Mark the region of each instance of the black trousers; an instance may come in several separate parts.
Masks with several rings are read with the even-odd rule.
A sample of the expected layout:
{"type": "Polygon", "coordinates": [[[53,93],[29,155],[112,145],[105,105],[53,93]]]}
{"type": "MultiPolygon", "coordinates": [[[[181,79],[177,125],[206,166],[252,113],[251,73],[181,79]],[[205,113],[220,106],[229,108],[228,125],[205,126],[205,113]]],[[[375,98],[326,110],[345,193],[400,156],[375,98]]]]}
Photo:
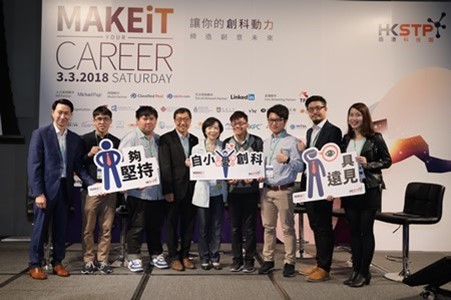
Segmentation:
{"type": "Polygon", "coordinates": [[[353,266],[353,270],[366,276],[369,272],[370,265],[374,254],[375,248],[374,223],[377,210],[375,209],[359,209],[345,208],[345,214],[350,226],[351,238],[351,246],[353,266]]]}
{"type": "Polygon", "coordinates": [[[168,249],[168,259],[170,260],[188,258],[191,245],[196,218],[196,207],[191,203],[192,199],[191,195],[183,199],[176,199],[172,202],[168,203],[168,209],[166,225],[166,241],[168,249]],[[179,251],[179,236],[180,234],[180,249],[179,251]]]}
{"type": "Polygon", "coordinates": [[[334,247],[334,237],[332,223],[332,208],[333,204],[332,201],[322,200],[317,201],[306,202],[305,205],[307,212],[310,226],[313,230],[316,248],[316,259],[318,267],[319,267],[329,272],[331,267],[334,247]]]}
{"type": "Polygon", "coordinates": [[[127,250],[128,248],[127,254],[131,256],[139,256],[143,239],[143,234],[145,231],[149,255],[157,255],[163,253],[162,241],[162,229],[166,207],[166,200],[144,200],[131,196],[127,196],[127,207],[129,211],[127,232],[126,234],[127,250]]]}
{"type": "Polygon", "coordinates": [[[233,193],[229,194],[228,201],[228,207],[231,220],[231,236],[233,260],[243,264],[243,231],[244,229],[245,247],[244,245],[245,253],[244,261],[249,262],[254,262],[254,257],[256,253],[256,220],[258,208],[259,196],[259,192],[254,193],[243,193],[245,194],[233,193]]]}

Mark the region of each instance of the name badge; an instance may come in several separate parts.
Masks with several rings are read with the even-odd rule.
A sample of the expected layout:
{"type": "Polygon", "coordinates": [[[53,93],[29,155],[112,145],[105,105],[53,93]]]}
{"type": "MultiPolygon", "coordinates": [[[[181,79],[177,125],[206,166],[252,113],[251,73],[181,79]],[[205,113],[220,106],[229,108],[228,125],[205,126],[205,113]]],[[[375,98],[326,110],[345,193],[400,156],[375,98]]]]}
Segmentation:
{"type": "Polygon", "coordinates": [[[97,169],[97,178],[98,180],[102,180],[102,169],[98,168],[97,169]]]}
{"type": "Polygon", "coordinates": [[[274,176],[274,169],[272,165],[267,165],[265,171],[266,177],[269,178],[273,178],[274,176]]]}

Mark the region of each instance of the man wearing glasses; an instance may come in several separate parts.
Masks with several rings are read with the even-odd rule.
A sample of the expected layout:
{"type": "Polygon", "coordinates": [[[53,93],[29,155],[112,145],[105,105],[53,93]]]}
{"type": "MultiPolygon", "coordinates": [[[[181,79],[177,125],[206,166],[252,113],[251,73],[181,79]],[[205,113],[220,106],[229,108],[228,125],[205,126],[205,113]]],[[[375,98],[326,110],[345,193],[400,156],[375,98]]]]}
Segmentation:
{"type": "Polygon", "coordinates": [[[264,187],[260,198],[262,222],[264,229],[264,234],[263,257],[264,263],[259,270],[259,274],[267,274],[273,271],[275,265],[274,261],[276,242],[276,233],[277,219],[279,214],[283,234],[285,251],[283,273],[283,277],[291,277],[295,276],[295,263],[296,239],[294,227],[294,204],[292,200],[292,195],[294,191],[294,182],[298,172],[302,172],[303,166],[297,146],[297,142],[296,138],[286,132],[285,128],[289,114],[288,108],[282,105],[275,105],[269,109],[267,113],[268,127],[272,133],[270,137],[264,141],[265,171],[264,187]]]}
{"type": "MultiPolygon", "coordinates": [[[[258,181],[254,179],[245,179],[241,180],[228,180],[228,207],[231,219],[232,249],[233,261],[230,267],[230,272],[239,272],[250,273],[254,272],[254,257],[256,253],[256,220],[260,195],[258,181]],[[243,260],[243,228],[245,240],[244,250],[245,254],[243,260]]],[[[224,140],[223,144],[225,149],[227,144],[232,144],[237,152],[263,152],[263,140],[258,136],[248,133],[248,116],[242,111],[236,111],[230,116],[230,120],[234,135],[224,140]]]]}
{"type": "Polygon", "coordinates": [[[192,197],[194,189],[194,181],[190,181],[189,174],[189,169],[186,163],[186,159],[190,156],[193,146],[198,145],[198,138],[187,131],[190,127],[192,118],[190,110],[186,108],[178,108],[174,113],[173,117],[176,129],[161,136],[159,148],[159,163],[161,175],[162,192],[166,201],[168,202],[168,210],[166,228],[166,239],[168,250],[168,259],[173,270],[180,271],[187,269],[195,269],[195,265],[189,260],[189,254],[195,222],[196,211],[195,207],[192,203],[192,197]],[[178,233],[180,233],[181,246],[179,251],[178,241],[179,241],[178,233]]]}
{"type": "MultiPolygon", "coordinates": [[[[306,276],[306,280],[310,282],[317,282],[329,280],[334,246],[334,240],[332,222],[332,214],[333,202],[325,199],[317,201],[308,202],[304,203],[307,211],[310,226],[313,230],[316,248],[316,265],[309,267],[299,269],[299,273],[306,276]]],[[[327,101],[321,96],[315,95],[308,98],[305,103],[308,114],[313,123],[313,127],[307,130],[306,145],[300,143],[300,150],[307,148],[314,147],[320,150],[326,144],[331,142],[340,145],[342,137],[341,130],[327,120],[327,101]]],[[[301,182],[301,190],[306,191],[306,177],[304,173],[301,182]]]]}
{"type": "MultiPolygon", "coordinates": [[[[111,237],[112,225],[114,221],[117,196],[117,192],[104,195],[93,196],[89,196],[85,185],[84,184],[81,198],[83,202],[83,211],[82,242],[84,266],[81,272],[83,274],[93,274],[97,269],[103,274],[108,274],[112,272],[111,268],[108,261],[111,244],[111,237]],[[98,241],[97,258],[94,252],[94,230],[98,219],[99,223],[99,236],[98,241]]],[[[90,176],[98,182],[102,182],[102,174],[94,162],[94,155],[101,150],[99,146],[100,141],[106,138],[112,141],[114,149],[118,149],[120,141],[117,137],[109,133],[109,128],[112,122],[112,112],[107,108],[103,106],[99,106],[93,112],[93,122],[96,130],[86,134],[81,137],[84,143],[83,167],[89,172],[90,176]]]]}

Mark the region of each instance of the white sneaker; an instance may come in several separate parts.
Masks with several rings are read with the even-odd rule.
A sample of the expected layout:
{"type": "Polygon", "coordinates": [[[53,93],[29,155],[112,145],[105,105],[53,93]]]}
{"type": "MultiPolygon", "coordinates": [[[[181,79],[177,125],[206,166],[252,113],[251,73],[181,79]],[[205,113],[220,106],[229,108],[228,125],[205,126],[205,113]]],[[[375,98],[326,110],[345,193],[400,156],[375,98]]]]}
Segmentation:
{"type": "Polygon", "coordinates": [[[135,272],[141,272],[143,271],[143,267],[142,260],[140,259],[135,259],[128,262],[128,267],[130,271],[135,272]]]}
{"type": "Polygon", "coordinates": [[[160,269],[164,269],[169,268],[169,266],[163,254],[159,254],[161,255],[155,256],[153,257],[151,263],[151,264],[160,269]]]}

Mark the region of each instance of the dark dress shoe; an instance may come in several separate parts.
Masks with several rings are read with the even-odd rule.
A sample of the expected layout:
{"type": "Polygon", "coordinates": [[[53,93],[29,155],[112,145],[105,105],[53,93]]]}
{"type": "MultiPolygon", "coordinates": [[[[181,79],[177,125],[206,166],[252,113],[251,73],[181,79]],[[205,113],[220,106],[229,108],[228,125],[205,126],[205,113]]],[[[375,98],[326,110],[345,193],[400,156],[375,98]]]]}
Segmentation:
{"type": "Polygon", "coordinates": [[[47,279],[47,275],[46,275],[41,267],[37,267],[29,269],[28,274],[34,279],[40,280],[44,280],[47,279]]]}
{"type": "Polygon", "coordinates": [[[58,265],[53,266],[53,273],[57,275],[62,277],[66,277],[70,276],[70,274],[66,268],[61,264],[56,264],[58,265]]]}
{"type": "Polygon", "coordinates": [[[343,284],[348,285],[350,285],[352,281],[353,282],[356,279],[359,273],[357,271],[353,271],[353,272],[349,278],[343,282],[343,284]]]}
{"type": "Polygon", "coordinates": [[[348,285],[351,287],[362,287],[365,285],[369,285],[371,280],[371,274],[369,273],[365,276],[361,274],[358,274],[354,281],[353,281],[348,285]]]}

